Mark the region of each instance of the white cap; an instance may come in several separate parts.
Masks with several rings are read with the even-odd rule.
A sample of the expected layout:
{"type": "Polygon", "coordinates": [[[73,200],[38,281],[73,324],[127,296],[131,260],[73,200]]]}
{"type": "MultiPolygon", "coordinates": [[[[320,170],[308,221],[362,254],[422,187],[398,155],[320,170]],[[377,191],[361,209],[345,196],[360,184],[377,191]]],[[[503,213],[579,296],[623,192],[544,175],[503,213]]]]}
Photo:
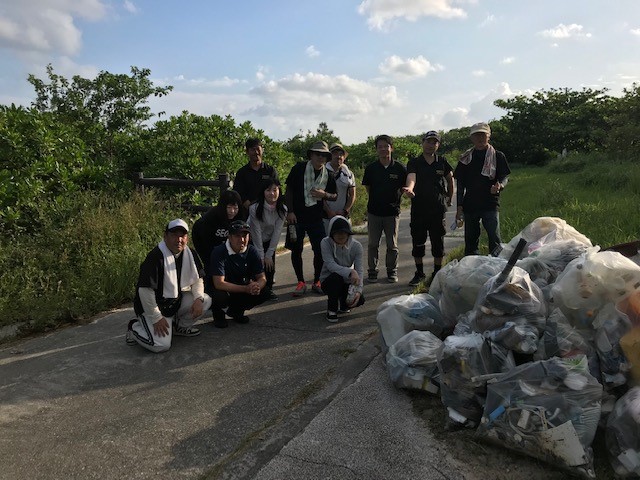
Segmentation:
{"type": "Polygon", "coordinates": [[[172,230],[176,228],[181,228],[188,232],[189,230],[187,223],[184,220],[180,219],[175,219],[171,221],[167,224],[166,230],[168,231],[172,230]]]}

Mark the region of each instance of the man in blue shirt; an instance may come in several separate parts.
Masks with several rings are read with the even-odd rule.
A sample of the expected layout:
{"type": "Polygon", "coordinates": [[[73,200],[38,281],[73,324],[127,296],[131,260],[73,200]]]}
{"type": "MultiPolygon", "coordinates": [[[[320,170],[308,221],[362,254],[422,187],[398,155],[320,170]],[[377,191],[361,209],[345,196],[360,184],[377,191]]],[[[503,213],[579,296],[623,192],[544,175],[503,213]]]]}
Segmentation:
{"type": "Polygon", "coordinates": [[[266,278],[262,261],[256,249],[249,241],[250,226],[244,221],[236,220],[229,226],[229,236],[226,242],[214,248],[211,255],[207,273],[212,278],[213,286],[212,296],[213,300],[212,309],[215,327],[224,328],[228,326],[224,309],[227,308],[226,313],[238,323],[248,323],[249,319],[244,312],[262,303],[268,299],[268,293],[265,288],[266,278]]]}

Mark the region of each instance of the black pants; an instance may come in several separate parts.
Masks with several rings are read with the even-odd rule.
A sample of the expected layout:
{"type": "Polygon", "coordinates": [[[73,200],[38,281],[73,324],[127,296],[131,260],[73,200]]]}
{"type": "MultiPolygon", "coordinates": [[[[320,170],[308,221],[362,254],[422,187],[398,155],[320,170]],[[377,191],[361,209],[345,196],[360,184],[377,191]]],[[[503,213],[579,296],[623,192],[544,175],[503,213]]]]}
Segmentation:
{"type": "Polygon", "coordinates": [[[421,258],[425,256],[427,238],[430,238],[431,248],[431,253],[434,258],[442,258],[444,255],[444,237],[446,233],[444,222],[445,221],[444,212],[433,212],[421,211],[417,209],[412,209],[411,214],[410,231],[412,239],[412,256],[415,258],[421,258]]]}
{"type": "MultiPolygon", "coordinates": [[[[348,294],[349,284],[345,283],[343,277],[336,273],[331,273],[321,284],[322,290],[328,296],[327,307],[328,311],[336,312],[339,308],[345,310],[349,307],[346,304],[346,298],[348,294]]],[[[364,304],[365,300],[364,295],[361,293],[359,301],[356,306],[356,307],[364,304]]]]}
{"type": "Polygon", "coordinates": [[[263,303],[268,299],[267,294],[268,290],[264,287],[259,295],[252,295],[245,293],[232,293],[214,289],[212,297],[213,303],[211,308],[214,315],[217,313],[221,313],[224,307],[228,307],[227,314],[233,318],[240,317],[244,314],[245,311],[263,303]]]}

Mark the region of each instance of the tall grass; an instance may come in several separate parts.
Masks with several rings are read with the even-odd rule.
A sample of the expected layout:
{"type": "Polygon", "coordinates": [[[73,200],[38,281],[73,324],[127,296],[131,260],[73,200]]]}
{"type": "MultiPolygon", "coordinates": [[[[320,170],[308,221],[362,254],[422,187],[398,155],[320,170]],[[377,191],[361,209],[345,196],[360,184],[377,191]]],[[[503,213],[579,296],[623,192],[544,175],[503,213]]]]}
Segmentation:
{"type": "Polygon", "coordinates": [[[3,273],[0,277],[0,326],[25,322],[28,329],[39,330],[62,323],[76,321],[131,300],[140,263],[148,251],[160,240],[166,221],[181,214],[155,202],[154,195],[142,196],[134,194],[126,200],[112,198],[108,196],[84,193],[65,200],[66,218],[54,218],[35,236],[2,239],[0,243],[0,268],[3,273]]]}

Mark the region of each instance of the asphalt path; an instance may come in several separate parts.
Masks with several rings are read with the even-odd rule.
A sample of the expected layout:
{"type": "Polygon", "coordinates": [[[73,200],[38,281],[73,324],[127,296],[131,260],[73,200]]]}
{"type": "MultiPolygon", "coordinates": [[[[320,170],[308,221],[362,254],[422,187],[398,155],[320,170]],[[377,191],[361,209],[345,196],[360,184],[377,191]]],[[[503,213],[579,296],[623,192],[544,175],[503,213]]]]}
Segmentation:
{"type": "MultiPolygon", "coordinates": [[[[278,255],[275,291],[281,298],[250,311],[250,324],[242,325],[231,322],[228,329],[214,329],[210,315],[200,321],[201,336],[190,338],[177,337],[170,351],[155,355],[137,346],[126,346],[124,336],[128,320],[134,316],[130,306],[100,316],[88,324],[64,329],[35,338],[11,343],[0,348],[0,479],[77,479],[310,478],[349,478],[342,469],[302,474],[300,463],[313,466],[313,460],[288,462],[285,448],[298,448],[306,428],[334,407],[376,412],[382,416],[380,398],[363,396],[362,389],[377,376],[384,385],[395,411],[413,425],[417,424],[406,404],[397,410],[393,405],[407,400],[389,386],[380,364],[380,344],[375,309],[387,299],[411,291],[407,284],[414,272],[407,214],[403,212],[400,225],[399,283],[386,283],[383,264],[380,283],[365,286],[366,304],[332,325],[325,319],[326,297],[310,292],[300,299],[289,295],[296,282],[288,254],[278,255]],[[344,391],[359,400],[354,404],[333,402],[344,391]]],[[[387,459],[380,452],[380,444],[374,442],[369,449],[362,447],[356,450],[364,465],[359,478],[376,478],[367,472],[377,460],[385,463],[383,478],[415,478],[390,451],[387,459]]],[[[336,435],[336,443],[346,455],[350,441],[332,425],[323,430],[321,421],[319,427],[326,436],[336,435]]],[[[311,281],[311,248],[304,249],[305,270],[311,281]]],[[[447,235],[447,249],[462,243],[460,236],[447,235]]],[[[431,272],[431,257],[427,252],[424,271],[431,272]]],[[[384,422],[377,422],[383,433],[390,431],[384,422]]],[[[366,253],[367,235],[358,235],[362,242],[366,253]]],[[[384,238],[379,255],[384,263],[384,238]]],[[[314,450],[315,433],[308,447],[314,450]]]]}

